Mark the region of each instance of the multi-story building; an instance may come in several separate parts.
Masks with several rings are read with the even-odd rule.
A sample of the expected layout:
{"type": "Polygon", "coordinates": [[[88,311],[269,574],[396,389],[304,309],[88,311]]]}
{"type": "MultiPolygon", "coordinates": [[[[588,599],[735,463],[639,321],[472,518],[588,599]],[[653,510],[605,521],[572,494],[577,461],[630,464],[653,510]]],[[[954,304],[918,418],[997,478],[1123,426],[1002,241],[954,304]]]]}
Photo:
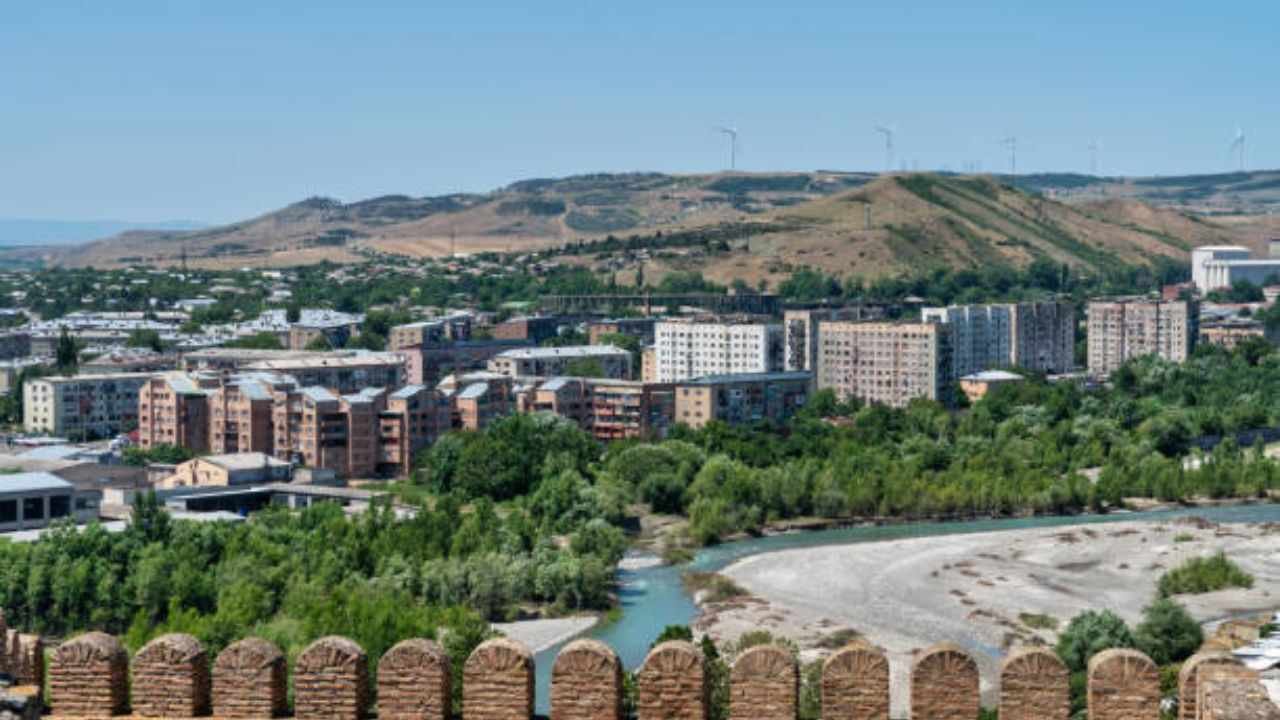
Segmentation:
{"type": "Polygon", "coordinates": [[[213,347],[187,352],[181,355],[180,369],[187,372],[202,371],[213,371],[226,374],[242,370],[255,363],[270,362],[296,362],[304,360],[337,359],[353,357],[365,352],[357,350],[317,351],[295,350],[280,350],[213,347]]]}
{"type": "Polygon", "coordinates": [[[549,412],[572,420],[600,441],[664,437],[671,424],[674,413],[674,391],[672,385],[623,380],[559,377],[547,381],[525,393],[521,399],[521,410],[528,412],[549,412]]]}
{"type": "Polygon", "coordinates": [[[712,421],[734,424],[761,422],[782,423],[808,401],[812,390],[813,374],[807,371],[711,376],[679,382],[675,386],[675,421],[699,429],[712,421]]]}
{"type": "Polygon", "coordinates": [[[717,322],[671,320],[657,323],[655,329],[655,381],[669,383],[711,375],[776,372],[782,369],[784,362],[784,333],[782,324],[743,322],[717,322]]]}
{"type": "Polygon", "coordinates": [[[434,443],[439,437],[452,430],[452,404],[449,398],[427,386],[419,385],[408,385],[386,396],[386,407],[380,414],[378,465],[383,472],[390,468],[396,468],[398,474],[408,474],[417,453],[434,443]]]}
{"type": "Polygon", "coordinates": [[[595,345],[604,344],[600,338],[609,335],[621,335],[638,338],[641,345],[651,345],[654,340],[656,318],[637,317],[635,318],[620,318],[592,321],[587,324],[587,332],[590,344],[595,345]]]}
{"type": "Polygon", "coordinates": [[[560,322],[558,318],[553,316],[522,316],[509,319],[494,326],[491,330],[491,335],[494,339],[505,340],[523,340],[536,345],[558,334],[560,322]]]}
{"type": "Polygon", "coordinates": [[[1075,318],[1074,308],[1069,303],[1043,302],[1037,303],[974,305],[922,309],[922,319],[927,322],[939,322],[951,324],[953,334],[953,375],[959,377],[988,370],[1017,366],[1038,372],[1063,373],[1072,369],[1074,356],[1075,318]]]}
{"type": "Polygon", "coordinates": [[[1089,302],[1087,324],[1088,373],[1095,378],[1105,378],[1130,359],[1147,355],[1154,355],[1173,362],[1183,362],[1189,357],[1199,336],[1198,321],[1198,304],[1193,301],[1177,301],[1171,302],[1141,298],[1123,298],[1089,302]]]}
{"type": "Polygon", "coordinates": [[[951,328],[949,324],[932,322],[910,323],[874,322],[870,323],[824,322],[820,324],[817,382],[818,389],[833,389],[840,398],[853,398],[900,408],[918,397],[949,403],[955,379],[951,354],[951,328]]]}
{"type": "Polygon", "coordinates": [[[1280,276],[1280,238],[1269,241],[1269,258],[1252,258],[1249,249],[1239,246],[1203,246],[1192,249],[1192,279],[1201,296],[1216,290],[1227,289],[1241,282],[1248,282],[1259,286],[1268,284],[1280,276]]]}
{"type": "Polygon", "coordinates": [[[526,340],[473,340],[430,344],[408,348],[401,348],[398,352],[406,356],[408,383],[434,385],[450,374],[485,369],[492,358],[505,351],[531,346],[526,340]]]}
{"type": "Polygon", "coordinates": [[[64,377],[48,376],[27,381],[24,385],[24,427],[29,432],[43,432],[59,436],[78,437],[107,437],[132,428],[137,421],[140,389],[149,380],[149,375],[121,373],[64,377]]]}
{"type": "Polygon", "coordinates": [[[32,354],[32,338],[30,332],[20,331],[10,331],[0,333],[0,360],[6,360],[26,357],[32,354]]]}
{"type": "Polygon", "coordinates": [[[297,386],[291,378],[261,373],[231,377],[211,392],[209,400],[209,450],[215,454],[226,454],[256,452],[271,454],[276,450],[273,414],[276,394],[297,386]]]}
{"type": "Polygon", "coordinates": [[[324,356],[293,359],[266,360],[248,364],[244,369],[250,371],[286,374],[296,379],[299,385],[330,388],[339,393],[354,393],[369,387],[396,388],[405,385],[407,380],[406,358],[404,354],[393,352],[362,352],[351,356],[337,357],[324,356]]]}
{"type": "Polygon", "coordinates": [[[488,367],[490,371],[512,377],[552,377],[564,375],[582,375],[587,367],[603,377],[615,379],[628,379],[631,375],[631,354],[624,349],[612,346],[588,346],[522,348],[502,352],[489,361],[488,367]]]}
{"type": "Polygon", "coordinates": [[[1254,320],[1235,320],[1200,324],[1199,343],[1221,346],[1229,350],[1234,349],[1243,343],[1254,338],[1264,340],[1274,346],[1280,346],[1280,329],[1270,329],[1265,323],[1254,320]]]}
{"type": "Polygon", "coordinates": [[[138,420],[139,445],[146,450],[159,445],[174,445],[202,453],[209,451],[210,395],[216,384],[210,383],[203,387],[201,377],[176,372],[150,377],[139,390],[138,420]]]}
{"type": "Polygon", "coordinates": [[[456,314],[447,317],[421,321],[393,327],[390,332],[387,347],[391,350],[401,350],[431,344],[469,340],[471,336],[471,316],[466,314],[456,314]]]}
{"type": "Polygon", "coordinates": [[[882,306],[864,305],[855,305],[837,308],[785,310],[783,324],[785,331],[785,359],[784,366],[786,371],[814,371],[819,344],[818,335],[818,323],[825,321],[858,321],[879,320],[884,318],[886,312],[882,306]]]}

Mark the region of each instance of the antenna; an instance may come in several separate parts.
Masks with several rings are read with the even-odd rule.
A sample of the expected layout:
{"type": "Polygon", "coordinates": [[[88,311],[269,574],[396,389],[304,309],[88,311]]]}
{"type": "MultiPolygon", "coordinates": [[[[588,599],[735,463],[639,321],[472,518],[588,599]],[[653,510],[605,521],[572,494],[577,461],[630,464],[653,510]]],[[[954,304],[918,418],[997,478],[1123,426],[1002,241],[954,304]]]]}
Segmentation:
{"type": "Polygon", "coordinates": [[[1236,134],[1229,147],[1230,154],[1238,154],[1239,171],[1245,172],[1245,135],[1242,129],[1238,125],[1236,134]]]}
{"type": "Polygon", "coordinates": [[[1097,177],[1098,169],[1098,153],[1101,146],[1099,140],[1094,140],[1089,144],[1088,149],[1090,152],[1090,174],[1097,177]]]}
{"type": "Polygon", "coordinates": [[[1018,141],[1016,136],[1010,136],[1001,141],[1002,144],[1010,149],[1010,161],[1011,175],[1016,176],[1017,174],[1017,165],[1016,161],[1017,157],[1017,145],[1018,141]]]}
{"type": "Polygon", "coordinates": [[[886,159],[885,166],[887,172],[892,172],[893,168],[894,137],[895,131],[892,126],[876,126],[875,131],[883,135],[885,139],[886,149],[886,159]]]}
{"type": "Polygon", "coordinates": [[[717,126],[716,131],[728,136],[730,147],[730,170],[736,170],[736,152],[738,145],[738,136],[739,132],[736,127],[726,126],[717,126]]]}

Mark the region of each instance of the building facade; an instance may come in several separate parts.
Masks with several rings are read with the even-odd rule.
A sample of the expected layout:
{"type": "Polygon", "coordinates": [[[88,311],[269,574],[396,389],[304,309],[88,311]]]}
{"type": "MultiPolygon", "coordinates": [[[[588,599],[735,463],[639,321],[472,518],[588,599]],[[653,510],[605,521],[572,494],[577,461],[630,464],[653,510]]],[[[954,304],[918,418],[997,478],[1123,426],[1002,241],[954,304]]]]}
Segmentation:
{"type": "Polygon", "coordinates": [[[624,380],[558,377],[547,381],[523,394],[520,400],[520,410],[527,412],[549,412],[572,420],[600,441],[627,439],[652,439],[665,437],[674,416],[674,389],[670,384],[648,383],[624,380]]]}
{"type": "Polygon", "coordinates": [[[402,350],[421,346],[425,344],[434,344],[470,340],[472,324],[470,315],[459,314],[437,319],[421,321],[392,327],[388,339],[388,350],[402,350]]]}
{"type": "Polygon", "coordinates": [[[884,319],[885,314],[884,307],[867,305],[857,305],[840,308],[785,310],[783,324],[785,331],[785,360],[784,365],[786,371],[815,371],[819,343],[819,322],[840,321],[852,322],[884,319]]]}
{"type": "Polygon", "coordinates": [[[396,352],[368,352],[342,357],[331,357],[327,356],[261,361],[246,365],[245,370],[289,375],[303,386],[317,386],[329,388],[339,393],[354,393],[370,387],[394,389],[407,384],[407,366],[405,354],[396,352]]]}
{"type": "Polygon", "coordinates": [[[870,323],[820,322],[817,389],[833,389],[841,399],[857,398],[866,402],[901,408],[917,397],[949,403],[954,380],[950,325],[936,322],[906,323],[874,322],[870,323]]]}
{"type": "Polygon", "coordinates": [[[1048,374],[1068,373],[1074,365],[1075,313],[1072,304],[1060,302],[972,305],[922,309],[923,321],[946,323],[952,325],[953,341],[953,375],[958,377],[994,369],[1017,367],[1048,374]]]}
{"type": "Polygon", "coordinates": [[[695,428],[700,428],[713,421],[735,424],[762,422],[783,423],[807,402],[812,392],[813,374],[808,372],[778,372],[771,373],[711,376],[675,383],[675,418],[677,422],[695,428]]]}
{"type": "Polygon", "coordinates": [[[209,452],[210,391],[200,385],[200,379],[183,373],[167,373],[149,378],[139,390],[138,420],[139,444],[143,449],[150,449],[160,445],[172,445],[187,448],[199,453],[209,452]]]}
{"type": "Polygon", "coordinates": [[[71,483],[48,472],[25,472],[0,476],[0,532],[41,529],[57,521],[71,519],[78,523],[87,523],[97,518],[102,493],[96,490],[77,490],[71,483]]]}
{"type": "Polygon", "coordinates": [[[1125,298],[1090,302],[1088,306],[1087,333],[1088,357],[1088,373],[1095,378],[1105,378],[1130,359],[1153,354],[1172,362],[1184,362],[1191,354],[1199,337],[1198,318],[1198,304],[1193,301],[1177,301],[1171,302],[1141,298],[1125,298]]]}
{"type": "Polygon", "coordinates": [[[590,344],[595,345],[603,344],[601,337],[613,334],[637,338],[641,345],[648,345],[653,343],[655,330],[656,318],[649,318],[637,317],[635,318],[619,318],[594,321],[587,324],[587,332],[590,344]]]}
{"type": "Polygon", "coordinates": [[[777,372],[784,367],[784,331],[782,324],[668,320],[655,325],[654,381],[670,383],[713,375],[777,372]]]}
{"type": "Polygon", "coordinates": [[[567,375],[581,375],[583,367],[598,371],[602,377],[614,379],[629,379],[631,375],[631,354],[624,349],[612,346],[587,346],[521,348],[506,351],[495,356],[488,364],[489,371],[512,377],[553,377],[567,375]]]}
{"type": "Polygon", "coordinates": [[[133,428],[138,418],[139,392],[150,376],[145,374],[120,373],[63,377],[50,376],[29,380],[24,385],[24,427],[29,432],[71,437],[107,437],[133,428]]]}

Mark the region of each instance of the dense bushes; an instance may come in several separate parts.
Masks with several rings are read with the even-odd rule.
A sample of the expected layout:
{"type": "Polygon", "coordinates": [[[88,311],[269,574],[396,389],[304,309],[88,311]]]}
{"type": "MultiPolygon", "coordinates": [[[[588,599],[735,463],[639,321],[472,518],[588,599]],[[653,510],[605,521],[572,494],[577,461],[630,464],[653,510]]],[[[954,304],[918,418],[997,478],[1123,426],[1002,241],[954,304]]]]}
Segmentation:
{"type": "Polygon", "coordinates": [[[1254,578],[1220,552],[1214,556],[1199,558],[1191,558],[1178,567],[1165,573],[1159,580],[1158,589],[1160,596],[1165,598],[1179,594],[1201,594],[1228,588],[1253,588],[1254,578]]]}

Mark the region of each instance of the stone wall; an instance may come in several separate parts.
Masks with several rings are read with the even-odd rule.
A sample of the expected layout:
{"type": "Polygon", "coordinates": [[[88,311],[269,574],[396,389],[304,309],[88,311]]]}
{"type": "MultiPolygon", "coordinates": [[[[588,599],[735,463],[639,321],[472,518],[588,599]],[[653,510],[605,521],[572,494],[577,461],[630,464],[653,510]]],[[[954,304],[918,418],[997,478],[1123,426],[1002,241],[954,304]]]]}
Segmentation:
{"type": "Polygon", "coordinates": [[[1141,653],[1131,650],[1112,649],[1099,653],[1091,659],[1088,669],[1088,707],[1090,720],[1158,720],[1160,713],[1160,686],[1158,669],[1150,659],[1141,653]]]}
{"type": "Polygon", "coordinates": [[[913,665],[910,678],[910,697],[912,717],[921,720],[971,720],[977,717],[980,711],[979,688],[979,671],[976,663],[963,649],[951,644],[939,644],[927,649],[917,656],[913,665]]]}
{"type": "Polygon", "coordinates": [[[564,647],[558,655],[552,668],[551,701],[551,715],[557,720],[622,720],[622,665],[616,653],[609,646],[594,640],[577,640],[564,647]]]}
{"type": "Polygon", "coordinates": [[[1178,681],[1179,697],[1178,720],[1198,720],[1200,716],[1198,712],[1198,694],[1197,690],[1198,670],[1202,667],[1207,667],[1213,665],[1238,665],[1236,659],[1229,652],[1215,651],[1206,651],[1195,655],[1185,662],[1180,670],[1178,681]]]}
{"type": "Polygon", "coordinates": [[[285,657],[275,645],[258,638],[246,638],[230,645],[217,656],[213,672],[213,703],[215,716],[232,720],[258,720],[285,714],[287,702],[285,657]]]}
{"type": "Polygon", "coordinates": [[[54,652],[50,665],[50,699],[54,713],[61,716],[78,717],[89,717],[124,714],[128,703],[128,656],[122,645],[115,637],[99,632],[91,632],[66,641],[54,652]]]}
{"type": "Polygon", "coordinates": [[[532,653],[526,646],[514,640],[500,638],[484,642],[474,650],[464,665],[463,680],[463,720],[528,720],[532,717],[534,702],[534,670],[532,653]]]}
{"type": "Polygon", "coordinates": [[[745,651],[735,661],[730,672],[730,720],[795,720],[798,715],[799,670],[796,660],[788,650],[775,646],[756,646],[745,651]]]}
{"type": "Polygon", "coordinates": [[[882,650],[865,643],[855,643],[836,652],[824,662],[822,678],[822,704],[825,716],[832,718],[844,718],[850,720],[889,720],[890,700],[890,663],[882,650]]]}
{"type": "MultiPolygon", "coordinates": [[[[66,641],[52,655],[49,681],[53,716],[71,718],[107,718],[131,714],[140,718],[214,717],[220,720],[258,720],[287,716],[285,659],[278,647],[251,637],[228,646],[213,662],[211,706],[209,659],[199,642],[187,635],[162,636],[141,649],[133,662],[133,707],[129,708],[129,660],[119,641],[107,635],[92,632],[66,641]]],[[[380,659],[378,704],[372,704],[368,682],[369,659],[357,643],[332,636],[313,643],[297,657],[295,676],[295,720],[359,720],[374,711],[381,720],[447,720],[453,717],[450,657],[428,639],[403,640],[380,659]]],[[[516,641],[498,638],[481,644],[464,663],[461,720],[531,720],[534,704],[533,653],[516,641]]],[[[595,640],[580,640],[566,645],[552,667],[551,720],[622,720],[622,669],[615,651],[595,640]]],[[[672,640],[652,649],[637,673],[636,714],[639,720],[707,720],[709,690],[704,656],[693,643],[672,640]]],[[[973,720],[979,714],[979,675],[975,660],[955,645],[938,645],[917,654],[910,670],[911,720],[973,720]]],[[[730,720],[795,720],[799,704],[799,671],[789,651],[765,645],[742,652],[731,668],[729,686],[730,720]]],[[[890,664],[883,651],[861,642],[836,651],[822,667],[823,718],[844,720],[888,720],[890,664]]],[[[1091,660],[1088,676],[1089,720],[1157,720],[1160,712],[1159,676],[1153,662],[1134,650],[1109,650],[1091,660]]],[[[1220,655],[1201,655],[1189,660],[1180,681],[1180,694],[1194,693],[1195,720],[1280,720],[1253,673],[1220,655]]],[[[1052,653],[1042,648],[1014,651],[1001,665],[1000,720],[1064,720],[1069,710],[1067,671],[1052,653]]],[[[20,636],[17,649],[0,649],[10,665],[36,664],[41,644],[37,636],[20,636]]]]}
{"type": "Polygon", "coordinates": [[[705,662],[703,655],[694,644],[684,641],[670,641],[659,644],[650,651],[637,675],[637,720],[707,720],[707,696],[705,662]]]}
{"type": "Polygon", "coordinates": [[[156,638],[139,650],[133,661],[133,711],[138,716],[156,718],[197,716],[207,714],[211,707],[211,678],[208,656],[200,642],[192,636],[183,634],[170,634],[156,638]]]}
{"type": "Polygon", "coordinates": [[[361,720],[367,712],[370,700],[368,676],[368,657],[362,648],[351,640],[340,637],[325,637],[314,642],[298,655],[294,671],[295,715],[300,718],[324,718],[328,720],[361,720]]]}
{"type": "Polygon", "coordinates": [[[378,666],[378,720],[447,720],[451,717],[452,679],[449,658],[435,642],[422,639],[409,639],[396,644],[382,658],[378,666]]]}
{"type": "Polygon", "coordinates": [[[1037,648],[1017,651],[1010,654],[1001,665],[1001,674],[999,715],[1002,720],[1067,720],[1070,716],[1069,671],[1057,656],[1049,650],[1037,648]]]}
{"type": "Polygon", "coordinates": [[[17,686],[34,686],[42,692],[44,683],[44,663],[45,651],[42,638],[36,635],[14,633],[13,631],[7,631],[13,634],[11,648],[8,652],[7,662],[9,666],[9,673],[17,686]]]}

